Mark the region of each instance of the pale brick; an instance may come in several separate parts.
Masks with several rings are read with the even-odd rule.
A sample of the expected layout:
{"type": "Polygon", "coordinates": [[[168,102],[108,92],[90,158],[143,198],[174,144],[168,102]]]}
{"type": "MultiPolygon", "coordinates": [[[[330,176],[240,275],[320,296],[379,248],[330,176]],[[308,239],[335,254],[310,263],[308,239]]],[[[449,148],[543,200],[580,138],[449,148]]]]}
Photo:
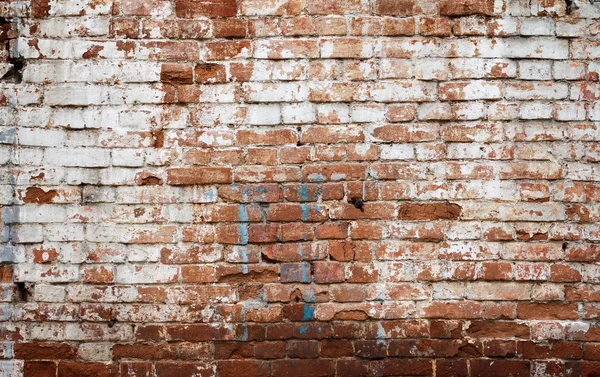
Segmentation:
{"type": "Polygon", "coordinates": [[[48,163],[54,166],[81,167],[100,167],[109,166],[110,162],[110,151],[105,149],[95,148],[58,148],[46,150],[45,158],[48,163]]]}

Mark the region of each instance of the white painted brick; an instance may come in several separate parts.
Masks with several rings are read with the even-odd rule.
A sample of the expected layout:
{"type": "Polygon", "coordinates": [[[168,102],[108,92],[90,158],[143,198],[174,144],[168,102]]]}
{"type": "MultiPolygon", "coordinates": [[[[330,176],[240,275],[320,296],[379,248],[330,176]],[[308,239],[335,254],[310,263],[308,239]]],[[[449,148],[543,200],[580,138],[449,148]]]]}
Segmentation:
{"type": "Polygon", "coordinates": [[[45,230],[44,234],[47,241],[61,242],[76,241],[85,241],[84,228],[83,224],[51,224],[45,226],[45,230]]]}
{"type": "Polygon", "coordinates": [[[419,105],[417,112],[419,120],[449,120],[454,118],[452,108],[450,104],[446,103],[424,103],[419,105]]]}
{"type": "Polygon", "coordinates": [[[586,113],[585,104],[580,102],[579,103],[573,102],[560,102],[555,104],[555,119],[559,121],[586,120],[586,113]]]}
{"type": "Polygon", "coordinates": [[[58,264],[48,265],[22,263],[14,266],[15,281],[29,282],[60,283],[75,282],[79,280],[79,267],[70,265],[60,265],[58,264]]]}
{"type": "Polygon", "coordinates": [[[520,26],[520,31],[521,35],[532,36],[539,36],[554,35],[554,30],[555,28],[553,20],[548,18],[543,19],[533,18],[527,18],[521,19],[520,26]]]}
{"type": "Polygon", "coordinates": [[[386,160],[407,160],[414,159],[415,154],[414,153],[414,149],[412,145],[408,144],[397,144],[393,145],[383,145],[381,149],[381,159],[386,160]]]}
{"type": "Polygon", "coordinates": [[[64,38],[84,36],[94,37],[108,35],[110,23],[110,18],[106,17],[90,17],[68,18],[52,17],[54,18],[43,19],[39,21],[39,29],[38,33],[43,37],[48,38],[64,38]]]}
{"type": "Polygon", "coordinates": [[[308,86],[302,83],[245,83],[243,89],[249,102],[302,102],[308,100],[308,86]]]}
{"type": "Polygon", "coordinates": [[[568,61],[557,61],[553,63],[553,75],[554,79],[561,80],[577,80],[582,79],[585,75],[585,64],[580,62],[568,61]]]}
{"type": "Polygon", "coordinates": [[[600,121],[600,103],[596,102],[595,103],[589,106],[588,109],[588,116],[590,120],[595,121],[600,121]]]}
{"type": "Polygon", "coordinates": [[[543,102],[534,102],[522,102],[519,111],[521,119],[553,119],[554,107],[553,103],[543,102]]]}
{"type": "Polygon", "coordinates": [[[484,118],[486,113],[486,105],[482,102],[476,102],[472,101],[470,102],[459,102],[452,104],[452,109],[457,120],[475,120],[484,118]]]}
{"type": "Polygon", "coordinates": [[[112,358],[112,353],[111,351],[112,347],[112,343],[81,343],[78,348],[78,357],[84,361],[109,362],[112,358]]]}
{"type": "Polygon", "coordinates": [[[381,122],[385,120],[385,109],[384,105],[380,104],[356,104],[351,107],[351,118],[352,122],[361,123],[368,123],[381,122]]]}
{"type": "Polygon", "coordinates": [[[505,98],[508,99],[526,100],[539,99],[562,99],[567,97],[568,93],[568,84],[560,82],[528,82],[526,83],[512,83],[508,85],[505,85],[505,98]]]}
{"type": "Polygon", "coordinates": [[[525,80],[550,80],[552,77],[551,67],[552,63],[549,61],[524,60],[519,62],[519,78],[525,80]]]}
{"type": "Polygon", "coordinates": [[[58,146],[64,143],[66,138],[66,134],[63,130],[59,130],[55,129],[51,130],[35,128],[19,128],[18,130],[19,144],[26,146],[58,146]]]}
{"type": "Polygon", "coordinates": [[[154,284],[163,282],[172,282],[178,280],[179,270],[176,266],[156,265],[119,265],[116,270],[115,280],[117,283],[134,284],[154,284]]]}
{"type": "Polygon", "coordinates": [[[110,151],[106,149],[94,148],[55,148],[46,150],[45,156],[46,160],[50,165],[57,166],[80,167],[99,167],[108,166],[110,162],[110,151]]]}
{"type": "Polygon", "coordinates": [[[66,292],[65,287],[45,284],[36,284],[34,292],[34,300],[41,302],[64,302],[66,297],[66,292]]]}
{"type": "Polygon", "coordinates": [[[15,225],[11,227],[10,232],[10,239],[16,243],[37,243],[43,241],[43,227],[39,224],[25,224],[21,225],[15,225]]]}
{"type": "Polygon", "coordinates": [[[144,160],[144,151],[140,149],[117,149],[112,151],[112,165],[119,167],[136,167],[143,166],[144,160]]]}
{"type": "Polygon", "coordinates": [[[375,83],[371,89],[371,94],[374,101],[379,102],[406,102],[431,101],[435,99],[436,85],[435,83],[400,81],[386,81],[375,83]]]}
{"type": "Polygon", "coordinates": [[[249,105],[248,108],[247,123],[253,125],[273,125],[280,124],[281,120],[281,105],[249,105]]]}
{"type": "Polygon", "coordinates": [[[108,103],[108,93],[103,87],[89,86],[67,85],[52,85],[47,87],[44,96],[44,101],[47,105],[54,106],[58,106],[77,105],[81,106],[108,103]]]}
{"type": "Polygon", "coordinates": [[[303,103],[301,104],[284,104],[281,109],[283,122],[285,124],[299,124],[312,123],[316,121],[316,113],[314,105],[310,104],[303,103]]]}

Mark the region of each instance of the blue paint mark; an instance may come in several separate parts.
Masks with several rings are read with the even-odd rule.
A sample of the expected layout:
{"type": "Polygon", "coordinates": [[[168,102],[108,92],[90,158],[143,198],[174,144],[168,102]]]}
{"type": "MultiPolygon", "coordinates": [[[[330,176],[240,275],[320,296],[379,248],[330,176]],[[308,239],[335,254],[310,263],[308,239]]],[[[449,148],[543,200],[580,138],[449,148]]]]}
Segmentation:
{"type": "Polygon", "coordinates": [[[249,218],[246,206],[242,204],[241,203],[238,207],[238,213],[239,221],[244,222],[248,222],[249,220],[249,218]]]}
{"type": "Polygon", "coordinates": [[[248,263],[248,258],[247,247],[242,245],[243,246],[235,246],[235,250],[237,253],[240,259],[243,263],[248,263]]]}
{"type": "Polygon", "coordinates": [[[297,249],[297,251],[302,261],[303,259],[304,261],[304,255],[302,247],[302,245],[299,245],[297,249]]]}
{"type": "Polygon", "coordinates": [[[298,192],[299,195],[301,200],[304,201],[309,201],[308,194],[308,186],[305,184],[301,184],[299,189],[298,192]]]}
{"type": "Polygon", "coordinates": [[[320,174],[314,173],[312,173],[307,177],[310,181],[318,183],[324,182],[325,180],[324,176],[320,174]]]}
{"type": "Polygon", "coordinates": [[[250,193],[248,188],[246,186],[243,191],[243,200],[244,202],[248,202],[249,200],[249,193],[250,193]]]}
{"type": "Polygon", "coordinates": [[[312,305],[307,305],[305,304],[303,308],[303,316],[302,321],[311,321],[315,319],[314,312],[314,306],[312,305]]]}
{"type": "Polygon", "coordinates": [[[309,220],[309,216],[310,206],[306,204],[301,204],[300,207],[301,211],[302,221],[306,222],[309,220]]]}
{"type": "Polygon", "coordinates": [[[17,139],[18,141],[16,128],[12,127],[4,130],[0,133],[0,144],[17,144],[17,139]]]}
{"type": "MultiPolygon", "coordinates": [[[[246,207],[241,204],[238,207],[238,215],[239,219],[242,223],[238,224],[238,242],[242,245],[239,250],[243,263],[248,263],[248,258],[246,245],[248,244],[248,225],[247,223],[249,219],[246,207]]],[[[248,273],[248,268],[245,264],[243,267],[243,273],[246,274],[248,273]]]]}
{"type": "Polygon", "coordinates": [[[377,338],[380,339],[384,339],[385,337],[385,331],[382,326],[380,322],[377,322],[377,338]]]}
{"type": "Polygon", "coordinates": [[[238,212],[239,221],[244,222],[239,224],[238,225],[238,240],[241,245],[248,245],[248,224],[246,224],[249,220],[247,211],[245,205],[239,205],[238,212]]]}
{"type": "Polygon", "coordinates": [[[241,335],[238,337],[238,341],[247,341],[249,337],[248,329],[247,325],[243,324],[242,327],[243,327],[243,331],[241,335]]]}
{"type": "Polygon", "coordinates": [[[238,242],[242,245],[247,245],[248,243],[248,224],[244,223],[240,223],[242,224],[238,224],[238,242]]]}
{"type": "Polygon", "coordinates": [[[303,334],[307,332],[308,328],[309,328],[307,324],[305,324],[301,326],[299,332],[300,330],[300,334],[303,334]]]}
{"type": "Polygon", "coordinates": [[[11,312],[10,307],[9,305],[6,305],[1,308],[2,314],[1,319],[2,317],[2,321],[6,321],[10,320],[11,316],[11,312]]]}
{"type": "Polygon", "coordinates": [[[215,202],[216,200],[216,191],[212,189],[209,189],[209,190],[205,192],[205,195],[206,201],[211,202],[215,202]]]}
{"type": "Polygon", "coordinates": [[[16,372],[15,367],[15,361],[13,360],[5,360],[0,363],[0,376],[12,376],[14,371],[15,372],[16,372]]]}
{"type": "Polygon", "coordinates": [[[256,201],[265,201],[264,198],[268,191],[266,188],[262,187],[256,187],[252,189],[253,193],[253,200],[256,201]]]}
{"type": "Polygon", "coordinates": [[[308,265],[306,264],[302,264],[301,270],[302,276],[302,282],[307,283],[309,282],[308,275],[308,265]]]}
{"type": "Polygon", "coordinates": [[[6,342],[4,346],[4,357],[7,358],[14,358],[14,342],[6,342]]]}
{"type": "Polygon", "coordinates": [[[303,300],[307,302],[313,303],[316,302],[316,297],[314,291],[310,291],[308,292],[304,292],[303,296],[303,300]]]}

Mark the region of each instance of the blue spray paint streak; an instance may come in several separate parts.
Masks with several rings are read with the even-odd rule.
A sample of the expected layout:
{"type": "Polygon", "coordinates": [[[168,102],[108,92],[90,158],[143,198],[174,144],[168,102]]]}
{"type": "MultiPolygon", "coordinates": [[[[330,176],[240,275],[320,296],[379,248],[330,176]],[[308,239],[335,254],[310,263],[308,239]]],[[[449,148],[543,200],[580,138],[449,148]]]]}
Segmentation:
{"type": "Polygon", "coordinates": [[[266,195],[268,191],[266,188],[262,187],[257,187],[253,189],[253,200],[256,202],[258,198],[258,201],[264,201],[265,193],[266,195]]]}
{"type": "MultiPolygon", "coordinates": [[[[2,313],[2,321],[9,321],[11,317],[11,312],[10,307],[9,305],[5,305],[0,309],[2,313]]],[[[4,288],[3,289],[4,291],[4,288]]]]}
{"type": "Polygon", "coordinates": [[[306,324],[305,324],[301,326],[299,330],[300,334],[302,334],[306,333],[308,329],[308,325],[306,324]]]}
{"type": "Polygon", "coordinates": [[[12,376],[14,371],[15,371],[15,361],[13,360],[7,360],[0,362],[0,376],[12,376]]]}
{"type": "Polygon", "coordinates": [[[303,316],[302,321],[310,321],[315,319],[314,312],[314,306],[312,305],[306,305],[306,303],[303,307],[303,316]]]}
{"type": "Polygon", "coordinates": [[[312,303],[316,302],[316,297],[314,291],[310,291],[308,292],[304,292],[303,296],[303,300],[306,302],[308,302],[312,303]]]}
{"type": "Polygon", "coordinates": [[[299,195],[301,200],[304,201],[309,201],[308,194],[308,186],[305,184],[301,184],[299,189],[298,192],[299,195]]]}
{"type": "Polygon", "coordinates": [[[297,251],[302,261],[303,259],[304,261],[304,255],[302,247],[302,245],[299,245],[297,249],[297,251]]]}
{"type": "Polygon", "coordinates": [[[320,183],[325,181],[325,179],[323,175],[315,173],[312,173],[307,177],[309,181],[320,183]]]}
{"type": "Polygon", "coordinates": [[[7,358],[14,358],[14,342],[7,341],[4,345],[4,357],[7,358]]]}
{"type": "Polygon", "coordinates": [[[306,204],[302,204],[300,205],[302,221],[306,222],[309,220],[309,216],[310,206],[306,204]]]}
{"type": "MultiPolygon", "coordinates": [[[[238,242],[242,245],[239,250],[242,258],[242,263],[248,263],[247,247],[246,246],[248,243],[248,223],[249,217],[245,205],[241,204],[238,207],[238,215],[240,223],[238,225],[238,242]]],[[[243,269],[244,274],[248,273],[248,266],[244,264],[243,269]]]]}
{"type": "Polygon", "coordinates": [[[243,331],[241,335],[238,337],[238,341],[247,341],[249,337],[249,334],[247,325],[243,324],[242,325],[243,331]]]}
{"type": "Polygon", "coordinates": [[[380,340],[385,338],[385,331],[382,325],[381,326],[381,322],[377,322],[377,338],[380,339],[380,340]]]}
{"type": "Polygon", "coordinates": [[[308,277],[308,265],[306,264],[302,264],[301,268],[302,278],[302,282],[307,283],[309,282],[308,277]]]}

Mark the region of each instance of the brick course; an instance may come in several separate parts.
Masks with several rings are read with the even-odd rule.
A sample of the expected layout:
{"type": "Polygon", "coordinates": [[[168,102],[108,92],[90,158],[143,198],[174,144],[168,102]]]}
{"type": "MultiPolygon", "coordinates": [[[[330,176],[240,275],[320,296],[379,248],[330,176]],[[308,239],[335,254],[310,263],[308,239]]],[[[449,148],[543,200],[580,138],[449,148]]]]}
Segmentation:
{"type": "Polygon", "coordinates": [[[9,377],[448,376],[598,376],[600,372],[600,229],[600,63],[600,7],[587,1],[537,0],[82,0],[0,1],[0,241],[0,377],[9,377]]]}

